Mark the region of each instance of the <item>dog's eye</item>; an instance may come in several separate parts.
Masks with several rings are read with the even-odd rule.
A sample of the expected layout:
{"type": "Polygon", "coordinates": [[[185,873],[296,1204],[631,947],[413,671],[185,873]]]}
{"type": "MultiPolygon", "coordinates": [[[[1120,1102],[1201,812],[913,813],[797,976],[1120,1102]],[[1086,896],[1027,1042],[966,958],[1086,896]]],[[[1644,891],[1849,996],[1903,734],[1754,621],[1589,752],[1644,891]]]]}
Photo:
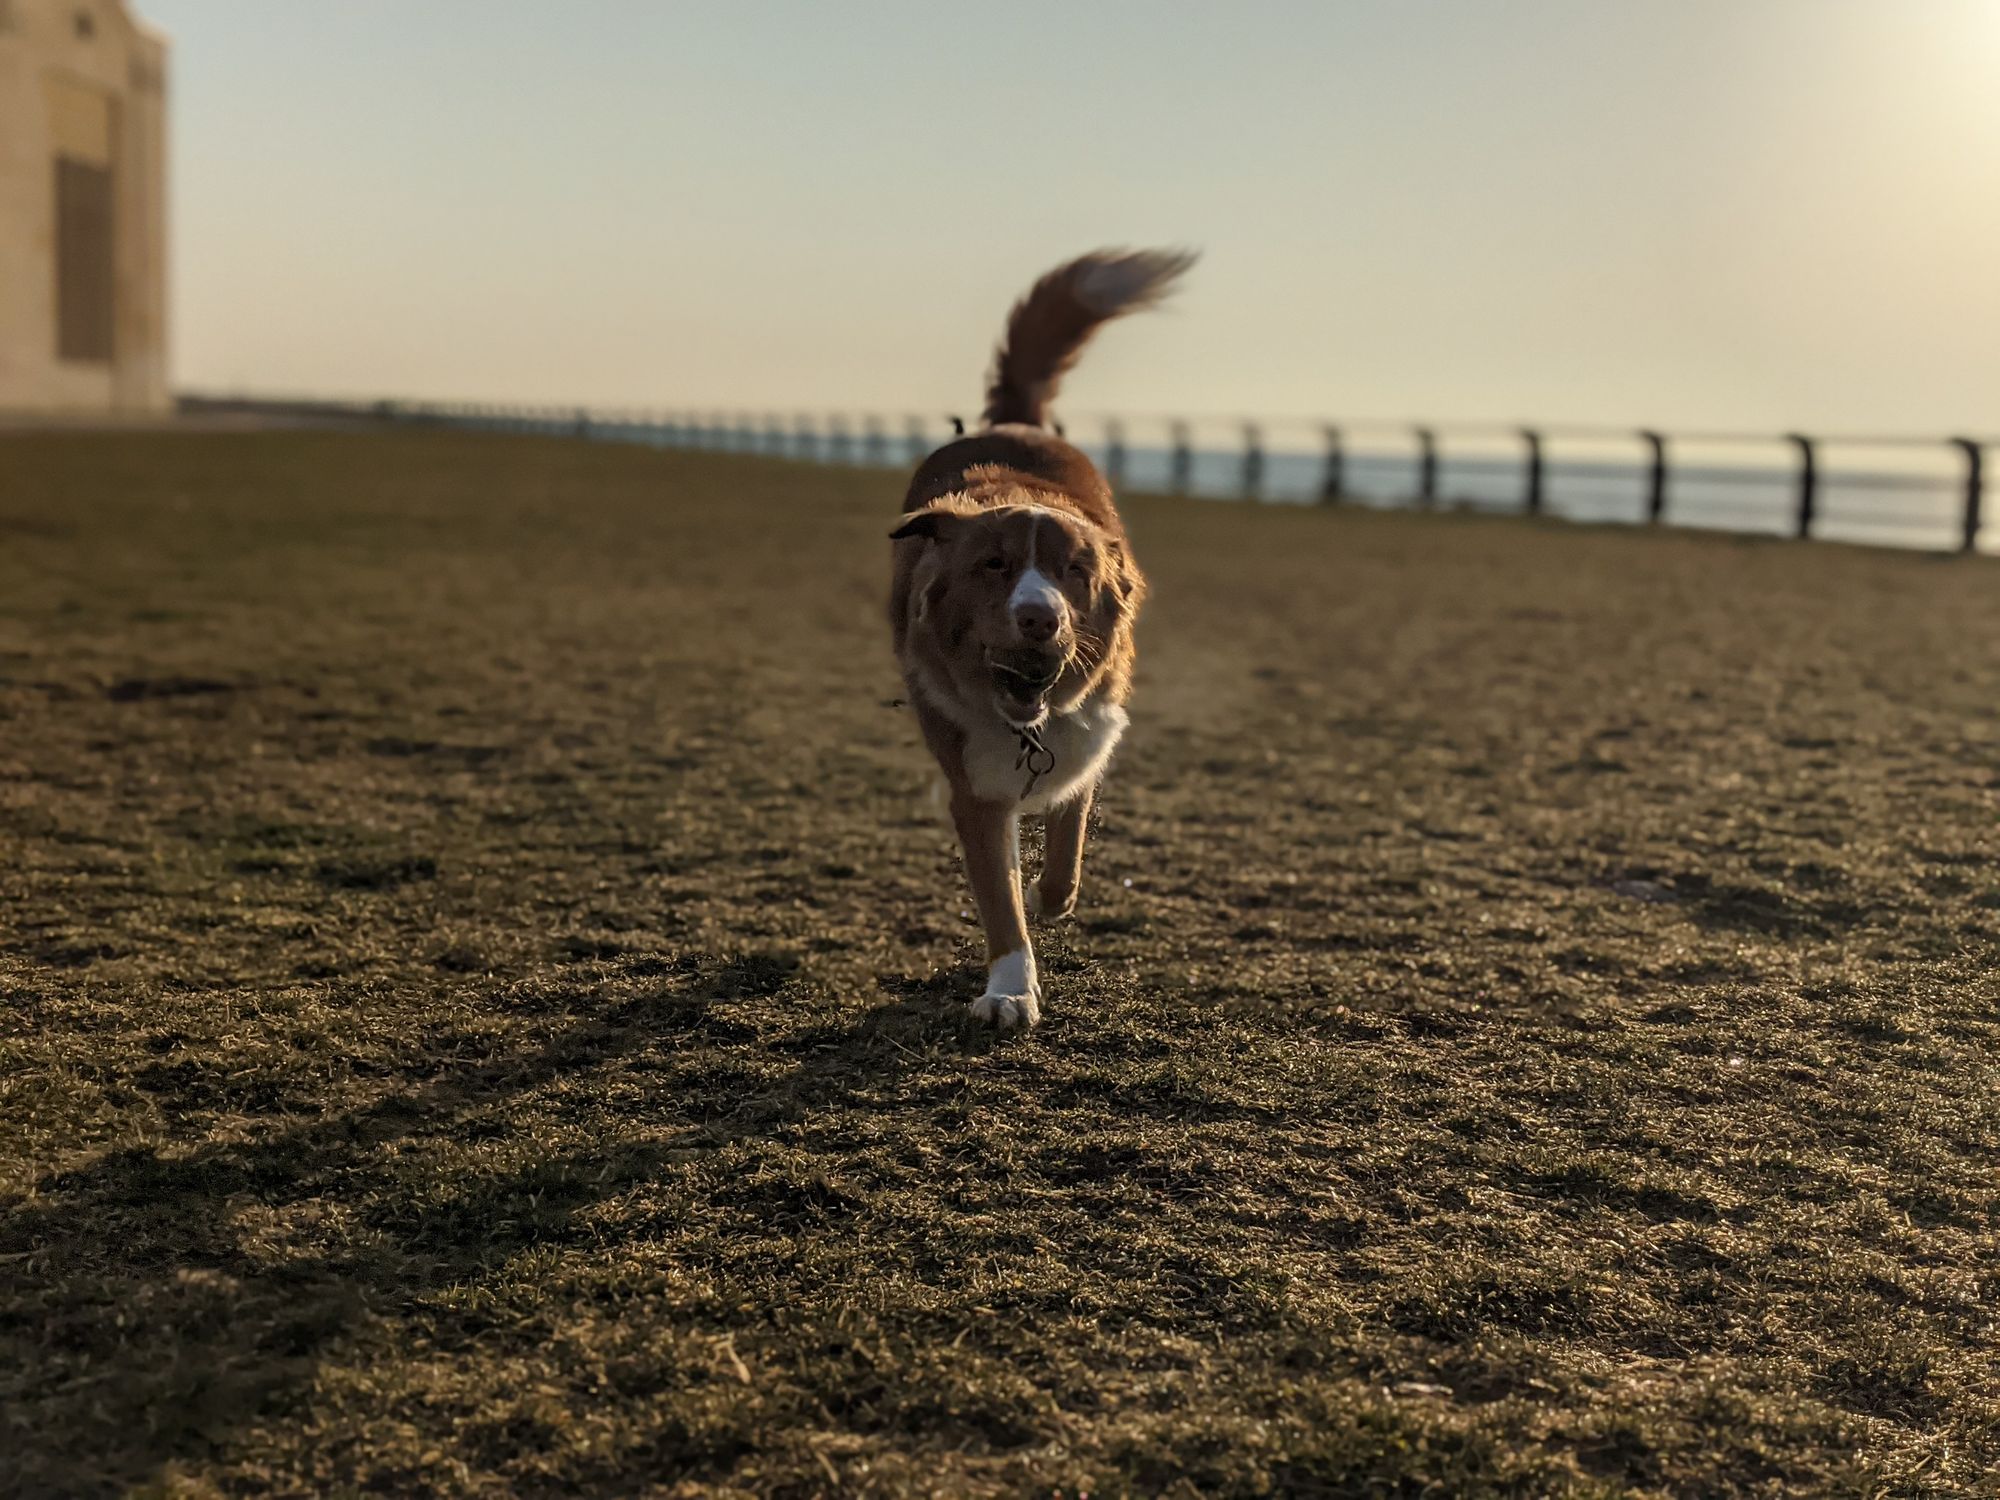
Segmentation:
{"type": "Polygon", "coordinates": [[[987,571],[1002,571],[1008,566],[1004,557],[995,556],[987,558],[982,565],[987,571]]]}

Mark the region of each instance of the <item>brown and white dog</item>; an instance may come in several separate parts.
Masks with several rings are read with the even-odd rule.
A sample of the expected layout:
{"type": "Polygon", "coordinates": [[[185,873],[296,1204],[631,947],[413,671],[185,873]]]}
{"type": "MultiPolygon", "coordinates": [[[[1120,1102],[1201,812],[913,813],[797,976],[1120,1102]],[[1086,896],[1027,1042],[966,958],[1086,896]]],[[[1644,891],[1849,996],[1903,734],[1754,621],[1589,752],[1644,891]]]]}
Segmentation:
{"type": "Polygon", "coordinates": [[[1123,731],[1134,663],[1133,624],[1145,588],[1107,484],[1087,456],[1049,430],[1049,402],[1088,339],[1103,322],[1159,302],[1194,258],[1182,253],[1100,251],[1061,266],[1038,281],[1011,312],[987,396],[983,430],[945,445],[921,463],[911,482],[895,538],[891,615],[895,648],[924,738],[947,778],[952,813],[986,938],[989,978],[971,1013],[1004,1028],[1040,1019],[1040,987],[1025,918],[1058,919],[1074,910],[1088,819],[1097,784],[1123,731]],[[1046,815],[1045,859],[1040,879],[1023,903],[1018,822],[1025,813],[1046,815]]]}

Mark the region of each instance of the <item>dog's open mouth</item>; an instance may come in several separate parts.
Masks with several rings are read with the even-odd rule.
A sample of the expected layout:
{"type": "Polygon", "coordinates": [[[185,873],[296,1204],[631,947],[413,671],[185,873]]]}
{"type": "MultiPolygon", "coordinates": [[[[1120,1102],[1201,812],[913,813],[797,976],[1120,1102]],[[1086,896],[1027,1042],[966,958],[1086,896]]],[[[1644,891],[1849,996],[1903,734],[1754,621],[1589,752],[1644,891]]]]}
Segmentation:
{"type": "Polygon", "coordinates": [[[999,706],[1004,716],[1016,724],[1031,725],[1039,721],[1046,711],[1046,694],[1063,672],[1064,658],[1058,655],[1026,654],[1016,653],[1003,658],[989,658],[989,667],[999,706]]]}

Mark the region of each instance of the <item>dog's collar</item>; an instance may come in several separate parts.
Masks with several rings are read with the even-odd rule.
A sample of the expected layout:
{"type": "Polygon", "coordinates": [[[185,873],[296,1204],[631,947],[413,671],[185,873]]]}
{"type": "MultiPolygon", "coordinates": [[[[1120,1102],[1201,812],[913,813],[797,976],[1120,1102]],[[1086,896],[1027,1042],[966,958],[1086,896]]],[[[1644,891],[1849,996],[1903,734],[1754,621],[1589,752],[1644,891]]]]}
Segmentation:
{"type": "MultiPolygon", "coordinates": [[[[1021,796],[1023,801],[1031,794],[1036,783],[1055,768],[1056,758],[1041,737],[1040,728],[1028,728],[1003,720],[1016,737],[1019,749],[1015,769],[1027,773],[1021,796]]],[[[897,709],[909,706],[909,700],[900,699],[885,700],[884,706],[897,709]]]]}
{"type": "Polygon", "coordinates": [[[1042,741],[1036,730],[1010,724],[1016,734],[1019,746],[1015,770],[1026,770],[1027,778],[1020,797],[1023,801],[1031,794],[1037,781],[1055,768],[1055,756],[1042,741]]]}

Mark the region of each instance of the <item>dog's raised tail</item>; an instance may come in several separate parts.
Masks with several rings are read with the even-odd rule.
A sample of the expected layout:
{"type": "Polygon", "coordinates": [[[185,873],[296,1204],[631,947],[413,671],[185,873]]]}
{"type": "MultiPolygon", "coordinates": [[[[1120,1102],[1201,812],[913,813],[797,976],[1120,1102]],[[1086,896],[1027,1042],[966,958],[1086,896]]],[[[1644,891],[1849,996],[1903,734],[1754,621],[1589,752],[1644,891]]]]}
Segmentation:
{"type": "Polygon", "coordinates": [[[1072,260],[1041,277],[1012,309],[996,358],[983,414],[985,422],[1048,425],[1048,409],[1060,383],[1098,327],[1116,317],[1155,306],[1170,293],[1179,277],[1196,261],[1195,252],[1180,250],[1100,250],[1072,260]]]}

